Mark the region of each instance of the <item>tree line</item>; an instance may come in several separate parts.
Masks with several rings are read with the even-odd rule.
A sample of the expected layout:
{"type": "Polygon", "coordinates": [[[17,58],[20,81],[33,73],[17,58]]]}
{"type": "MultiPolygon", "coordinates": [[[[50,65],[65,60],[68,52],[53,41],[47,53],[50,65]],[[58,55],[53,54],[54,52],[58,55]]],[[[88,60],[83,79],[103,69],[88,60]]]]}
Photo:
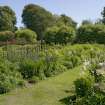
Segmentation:
{"type": "Polygon", "coordinates": [[[10,41],[14,39],[16,39],[16,42],[19,43],[23,42],[26,43],[33,43],[37,40],[43,41],[50,44],[53,43],[57,44],[58,43],[62,44],[62,43],[66,44],[67,43],[75,43],[73,42],[80,43],[95,43],[93,42],[100,43],[105,43],[105,6],[101,13],[102,17],[102,19],[98,19],[94,24],[92,21],[88,20],[83,20],[82,24],[78,27],[77,26],[77,22],[76,22],[70,17],[64,14],[60,15],[55,15],[48,11],[44,8],[35,4],[29,4],[25,6],[22,13],[22,22],[24,25],[25,26],[20,28],[16,27],[17,20],[15,12],[8,6],[0,6],[0,41],[10,41]]]}

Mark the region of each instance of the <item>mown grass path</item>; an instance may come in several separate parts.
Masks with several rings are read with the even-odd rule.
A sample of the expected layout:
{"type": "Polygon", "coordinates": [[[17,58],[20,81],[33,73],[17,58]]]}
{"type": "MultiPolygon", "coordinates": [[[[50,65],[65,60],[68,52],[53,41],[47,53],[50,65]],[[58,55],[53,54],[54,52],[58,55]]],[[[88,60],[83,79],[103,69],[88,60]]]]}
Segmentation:
{"type": "Polygon", "coordinates": [[[78,67],[72,70],[70,70],[55,77],[52,77],[46,80],[40,82],[32,86],[27,88],[19,89],[13,91],[7,94],[3,95],[0,96],[0,105],[65,105],[62,100],[66,97],[70,96],[70,94],[72,94],[73,85],[73,81],[80,77],[81,71],[80,67],[78,67]]]}

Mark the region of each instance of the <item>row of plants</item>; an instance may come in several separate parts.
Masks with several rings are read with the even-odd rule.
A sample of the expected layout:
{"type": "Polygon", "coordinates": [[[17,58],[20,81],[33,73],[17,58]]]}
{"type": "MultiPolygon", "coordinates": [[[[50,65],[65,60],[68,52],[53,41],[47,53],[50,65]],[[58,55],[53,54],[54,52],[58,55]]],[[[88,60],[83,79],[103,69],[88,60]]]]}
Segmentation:
{"type": "Polygon", "coordinates": [[[0,41],[1,45],[4,44],[21,44],[34,43],[36,42],[37,36],[35,32],[29,29],[21,29],[14,32],[10,31],[1,31],[0,34],[0,41]],[[4,42],[6,43],[3,43],[4,42]]]}
{"type": "MultiPolygon", "coordinates": [[[[104,44],[105,42],[105,25],[95,24],[84,24],[86,25],[82,25],[77,29],[75,29],[72,27],[64,25],[58,26],[57,25],[47,28],[45,32],[42,34],[44,34],[43,36],[43,40],[40,40],[44,42],[42,43],[53,44],[59,44],[76,43],[97,43],[104,44]]],[[[1,31],[0,34],[0,42],[9,42],[7,43],[8,45],[10,41],[13,44],[33,44],[37,42],[37,36],[36,32],[32,31],[33,30],[22,28],[24,29],[20,29],[14,32],[8,31],[1,31]]]]}
{"type": "Polygon", "coordinates": [[[1,22],[0,29],[0,42],[2,42],[4,44],[3,42],[13,43],[20,44],[35,43],[36,41],[37,40],[42,42],[45,41],[45,43],[50,44],[57,44],[78,43],[96,43],[105,44],[105,21],[104,17],[105,13],[105,7],[103,10],[101,14],[103,18],[101,19],[100,19],[94,23],[88,20],[84,20],[82,23],[79,27],[77,27],[77,23],[70,17],[65,15],[66,14],[58,15],[54,15],[50,12],[48,11],[44,8],[34,4],[27,4],[24,8],[22,14],[22,21],[24,25],[24,27],[17,28],[16,25],[16,15],[14,11],[8,6],[0,6],[0,12],[4,15],[0,14],[0,24],[1,22]]]}
{"type": "MultiPolygon", "coordinates": [[[[54,26],[50,28],[47,29],[44,33],[43,40],[45,41],[42,41],[48,44],[63,44],[72,43],[74,40],[76,36],[76,31],[71,27],[65,26],[67,25],[63,25],[59,27],[58,26],[54,26]]],[[[32,31],[33,30],[22,28],[24,29],[18,29],[18,30],[14,32],[10,31],[1,31],[0,34],[0,38],[1,46],[4,41],[6,43],[9,44],[9,42],[11,42],[10,44],[28,44],[26,43],[31,44],[33,44],[37,42],[37,36],[36,32],[32,31]]]]}

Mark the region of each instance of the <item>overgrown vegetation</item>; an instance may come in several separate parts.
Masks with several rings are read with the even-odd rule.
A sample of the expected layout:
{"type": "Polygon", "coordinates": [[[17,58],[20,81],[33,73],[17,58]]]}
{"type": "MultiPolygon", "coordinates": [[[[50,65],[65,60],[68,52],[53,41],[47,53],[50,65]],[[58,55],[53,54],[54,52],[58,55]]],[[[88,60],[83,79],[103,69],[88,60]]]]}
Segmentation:
{"type": "Polygon", "coordinates": [[[90,24],[88,25],[84,25],[80,27],[79,27],[77,35],[77,41],[80,43],[97,43],[104,44],[105,42],[105,25],[98,25],[100,24],[94,25],[90,24]]]}
{"type": "Polygon", "coordinates": [[[37,36],[35,32],[29,29],[19,29],[21,30],[17,30],[15,33],[15,37],[17,41],[17,43],[21,44],[34,43],[36,42],[37,36]]]}
{"type": "MultiPolygon", "coordinates": [[[[86,61],[90,62],[94,62],[94,61],[98,63],[99,62],[103,62],[105,57],[104,55],[104,51],[105,51],[104,45],[100,45],[94,44],[96,45],[85,44],[87,45],[68,45],[64,47],[60,46],[51,47],[49,46],[47,50],[40,50],[35,56],[35,52],[33,50],[32,55],[28,55],[27,50],[23,48],[27,46],[19,47],[18,45],[16,50],[15,50],[16,46],[9,46],[9,49],[6,49],[2,48],[2,51],[8,54],[8,56],[7,58],[3,57],[1,58],[5,60],[6,59],[8,59],[11,64],[17,67],[15,68],[17,69],[13,68],[12,69],[15,70],[15,74],[17,72],[22,76],[21,81],[22,79],[22,78],[30,83],[36,83],[37,81],[45,79],[49,77],[54,76],[68,70],[83,64],[86,61]],[[11,55],[11,47],[12,49],[12,56],[11,55]],[[27,53],[22,53],[22,52],[26,52],[27,53]],[[14,52],[13,51],[13,47],[14,48],[14,52]],[[13,54],[13,53],[15,52],[15,54],[13,54]],[[23,55],[20,55],[21,54],[23,55]],[[33,56],[34,54],[34,57],[33,56]]],[[[27,47],[30,48],[34,45],[31,45],[27,47]]],[[[6,69],[10,71],[12,70],[8,68],[6,69]]],[[[31,51],[30,49],[29,53],[31,51]]],[[[9,64],[8,61],[7,64],[9,64]]]]}
{"type": "Polygon", "coordinates": [[[3,42],[12,41],[14,39],[15,35],[13,32],[9,31],[3,31],[1,32],[0,33],[0,41],[3,42]]]}
{"type": "Polygon", "coordinates": [[[71,98],[69,104],[72,105],[104,105],[105,103],[104,101],[105,97],[105,80],[104,82],[105,78],[104,69],[100,69],[103,67],[104,67],[104,63],[93,62],[95,63],[88,64],[86,68],[85,67],[86,71],[84,71],[84,75],[85,73],[89,75],[85,76],[82,78],[77,79],[74,83],[75,85],[75,98],[73,101],[71,98]],[[87,70],[88,72],[88,73],[86,72],[87,70]]]}
{"type": "Polygon", "coordinates": [[[71,42],[72,43],[75,38],[76,34],[75,30],[71,27],[65,26],[59,26],[61,27],[53,26],[55,27],[48,28],[45,34],[45,42],[51,44],[51,43],[60,44],[66,44],[71,42]]]}
{"type": "Polygon", "coordinates": [[[8,61],[2,60],[0,60],[0,94],[6,93],[7,92],[15,88],[24,86],[24,80],[23,80],[21,75],[18,71],[15,64],[12,63],[8,61]]]}

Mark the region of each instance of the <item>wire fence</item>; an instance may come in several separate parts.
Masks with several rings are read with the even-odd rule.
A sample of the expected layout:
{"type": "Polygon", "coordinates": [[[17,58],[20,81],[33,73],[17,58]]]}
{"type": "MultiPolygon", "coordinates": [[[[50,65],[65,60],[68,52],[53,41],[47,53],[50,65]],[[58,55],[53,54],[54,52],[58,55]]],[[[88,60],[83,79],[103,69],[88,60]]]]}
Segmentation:
{"type": "Polygon", "coordinates": [[[7,59],[11,61],[17,61],[25,59],[38,59],[36,58],[40,56],[38,55],[42,52],[46,52],[46,51],[48,48],[49,47],[45,44],[41,45],[39,42],[38,44],[28,45],[6,45],[0,48],[0,58],[5,59],[7,59]]]}

